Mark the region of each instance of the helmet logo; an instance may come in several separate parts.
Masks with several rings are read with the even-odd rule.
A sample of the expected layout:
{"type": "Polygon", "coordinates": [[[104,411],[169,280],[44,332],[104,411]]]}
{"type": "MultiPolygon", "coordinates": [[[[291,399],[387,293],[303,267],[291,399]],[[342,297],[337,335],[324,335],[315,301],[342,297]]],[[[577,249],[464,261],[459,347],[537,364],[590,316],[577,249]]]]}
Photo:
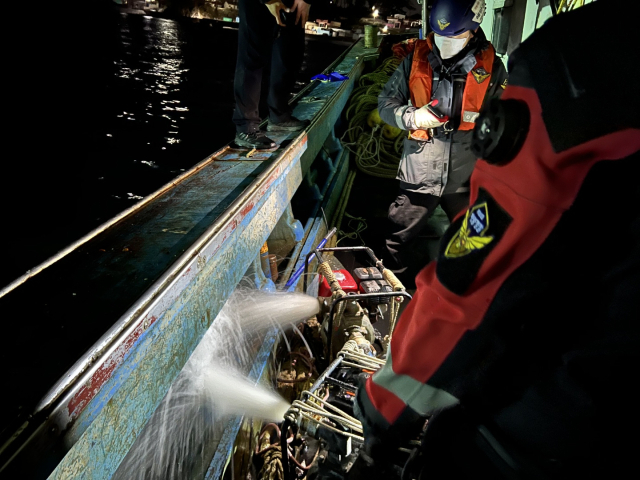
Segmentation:
{"type": "Polygon", "coordinates": [[[484,69],[484,68],[480,67],[471,72],[476,80],[478,84],[479,84],[486,80],[490,75],[491,74],[484,69]]]}
{"type": "Polygon", "coordinates": [[[444,18],[440,19],[438,19],[437,22],[439,26],[441,31],[445,29],[446,27],[450,25],[450,22],[449,22],[444,18]]]}

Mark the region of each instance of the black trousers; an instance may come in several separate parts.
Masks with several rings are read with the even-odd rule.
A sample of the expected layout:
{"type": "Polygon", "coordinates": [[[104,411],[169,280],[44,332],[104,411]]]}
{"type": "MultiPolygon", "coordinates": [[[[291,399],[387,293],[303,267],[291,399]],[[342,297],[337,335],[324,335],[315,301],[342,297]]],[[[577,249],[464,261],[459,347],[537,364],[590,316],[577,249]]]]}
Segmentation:
{"type": "Polygon", "coordinates": [[[238,38],[238,51],[234,83],[235,108],[233,118],[237,132],[249,132],[257,130],[260,122],[259,109],[263,72],[270,65],[269,93],[267,99],[270,120],[274,122],[286,121],[290,115],[288,103],[295,81],[295,76],[303,61],[305,36],[304,27],[299,25],[283,27],[278,26],[275,20],[265,5],[258,0],[239,0],[239,14],[240,20],[238,38]]]}
{"type": "Polygon", "coordinates": [[[424,265],[416,265],[414,245],[418,236],[425,228],[430,217],[438,205],[441,205],[450,221],[461,211],[468,207],[469,193],[457,193],[444,195],[440,197],[427,194],[421,194],[400,189],[397,198],[389,207],[388,218],[391,224],[390,228],[392,232],[386,239],[386,246],[396,265],[392,268],[397,273],[408,277],[417,273],[424,265]]]}

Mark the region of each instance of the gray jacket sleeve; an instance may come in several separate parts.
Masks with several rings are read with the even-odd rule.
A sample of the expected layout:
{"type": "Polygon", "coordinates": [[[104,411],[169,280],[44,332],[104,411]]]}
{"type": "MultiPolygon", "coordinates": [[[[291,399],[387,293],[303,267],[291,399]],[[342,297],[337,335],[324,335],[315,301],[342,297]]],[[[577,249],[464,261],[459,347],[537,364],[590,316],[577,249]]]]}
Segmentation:
{"type": "Polygon", "coordinates": [[[403,130],[414,130],[418,128],[414,119],[414,112],[416,108],[410,105],[409,79],[412,65],[413,52],[406,57],[393,74],[382,90],[378,97],[378,109],[380,116],[384,122],[390,125],[395,126],[403,130]]]}

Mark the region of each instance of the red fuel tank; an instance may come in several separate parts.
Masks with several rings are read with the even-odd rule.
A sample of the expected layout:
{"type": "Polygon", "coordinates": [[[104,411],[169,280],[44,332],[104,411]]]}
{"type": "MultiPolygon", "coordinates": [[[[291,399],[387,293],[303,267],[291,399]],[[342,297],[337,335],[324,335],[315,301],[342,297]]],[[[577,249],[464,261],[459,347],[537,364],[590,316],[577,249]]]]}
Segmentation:
{"type": "MultiPolygon", "coordinates": [[[[356,292],[356,294],[358,290],[358,286],[356,282],[350,273],[345,269],[341,269],[337,270],[332,270],[341,287],[345,293],[356,292]]],[[[319,286],[318,295],[322,297],[331,297],[331,290],[328,282],[325,277],[321,277],[321,281],[319,286]]]]}

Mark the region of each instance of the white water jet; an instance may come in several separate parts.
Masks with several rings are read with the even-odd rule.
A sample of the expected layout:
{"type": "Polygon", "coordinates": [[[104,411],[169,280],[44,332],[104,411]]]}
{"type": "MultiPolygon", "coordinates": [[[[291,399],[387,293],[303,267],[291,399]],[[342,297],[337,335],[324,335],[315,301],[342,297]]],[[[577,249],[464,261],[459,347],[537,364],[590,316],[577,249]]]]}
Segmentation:
{"type": "Polygon", "coordinates": [[[178,376],[119,467],[113,478],[131,480],[135,479],[154,480],[201,478],[207,468],[229,415],[243,415],[268,421],[280,421],[289,406],[276,392],[247,378],[257,352],[269,331],[275,327],[282,328],[318,313],[318,303],[315,298],[299,293],[277,292],[265,292],[257,290],[237,289],[224,306],[178,376]]]}
{"type": "Polygon", "coordinates": [[[204,379],[204,384],[210,399],[212,399],[216,409],[221,415],[245,415],[271,422],[281,422],[290,404],[275,392],[256,384],[239,375],[235,372],[220,365],[207,372],[204,379]]]}

